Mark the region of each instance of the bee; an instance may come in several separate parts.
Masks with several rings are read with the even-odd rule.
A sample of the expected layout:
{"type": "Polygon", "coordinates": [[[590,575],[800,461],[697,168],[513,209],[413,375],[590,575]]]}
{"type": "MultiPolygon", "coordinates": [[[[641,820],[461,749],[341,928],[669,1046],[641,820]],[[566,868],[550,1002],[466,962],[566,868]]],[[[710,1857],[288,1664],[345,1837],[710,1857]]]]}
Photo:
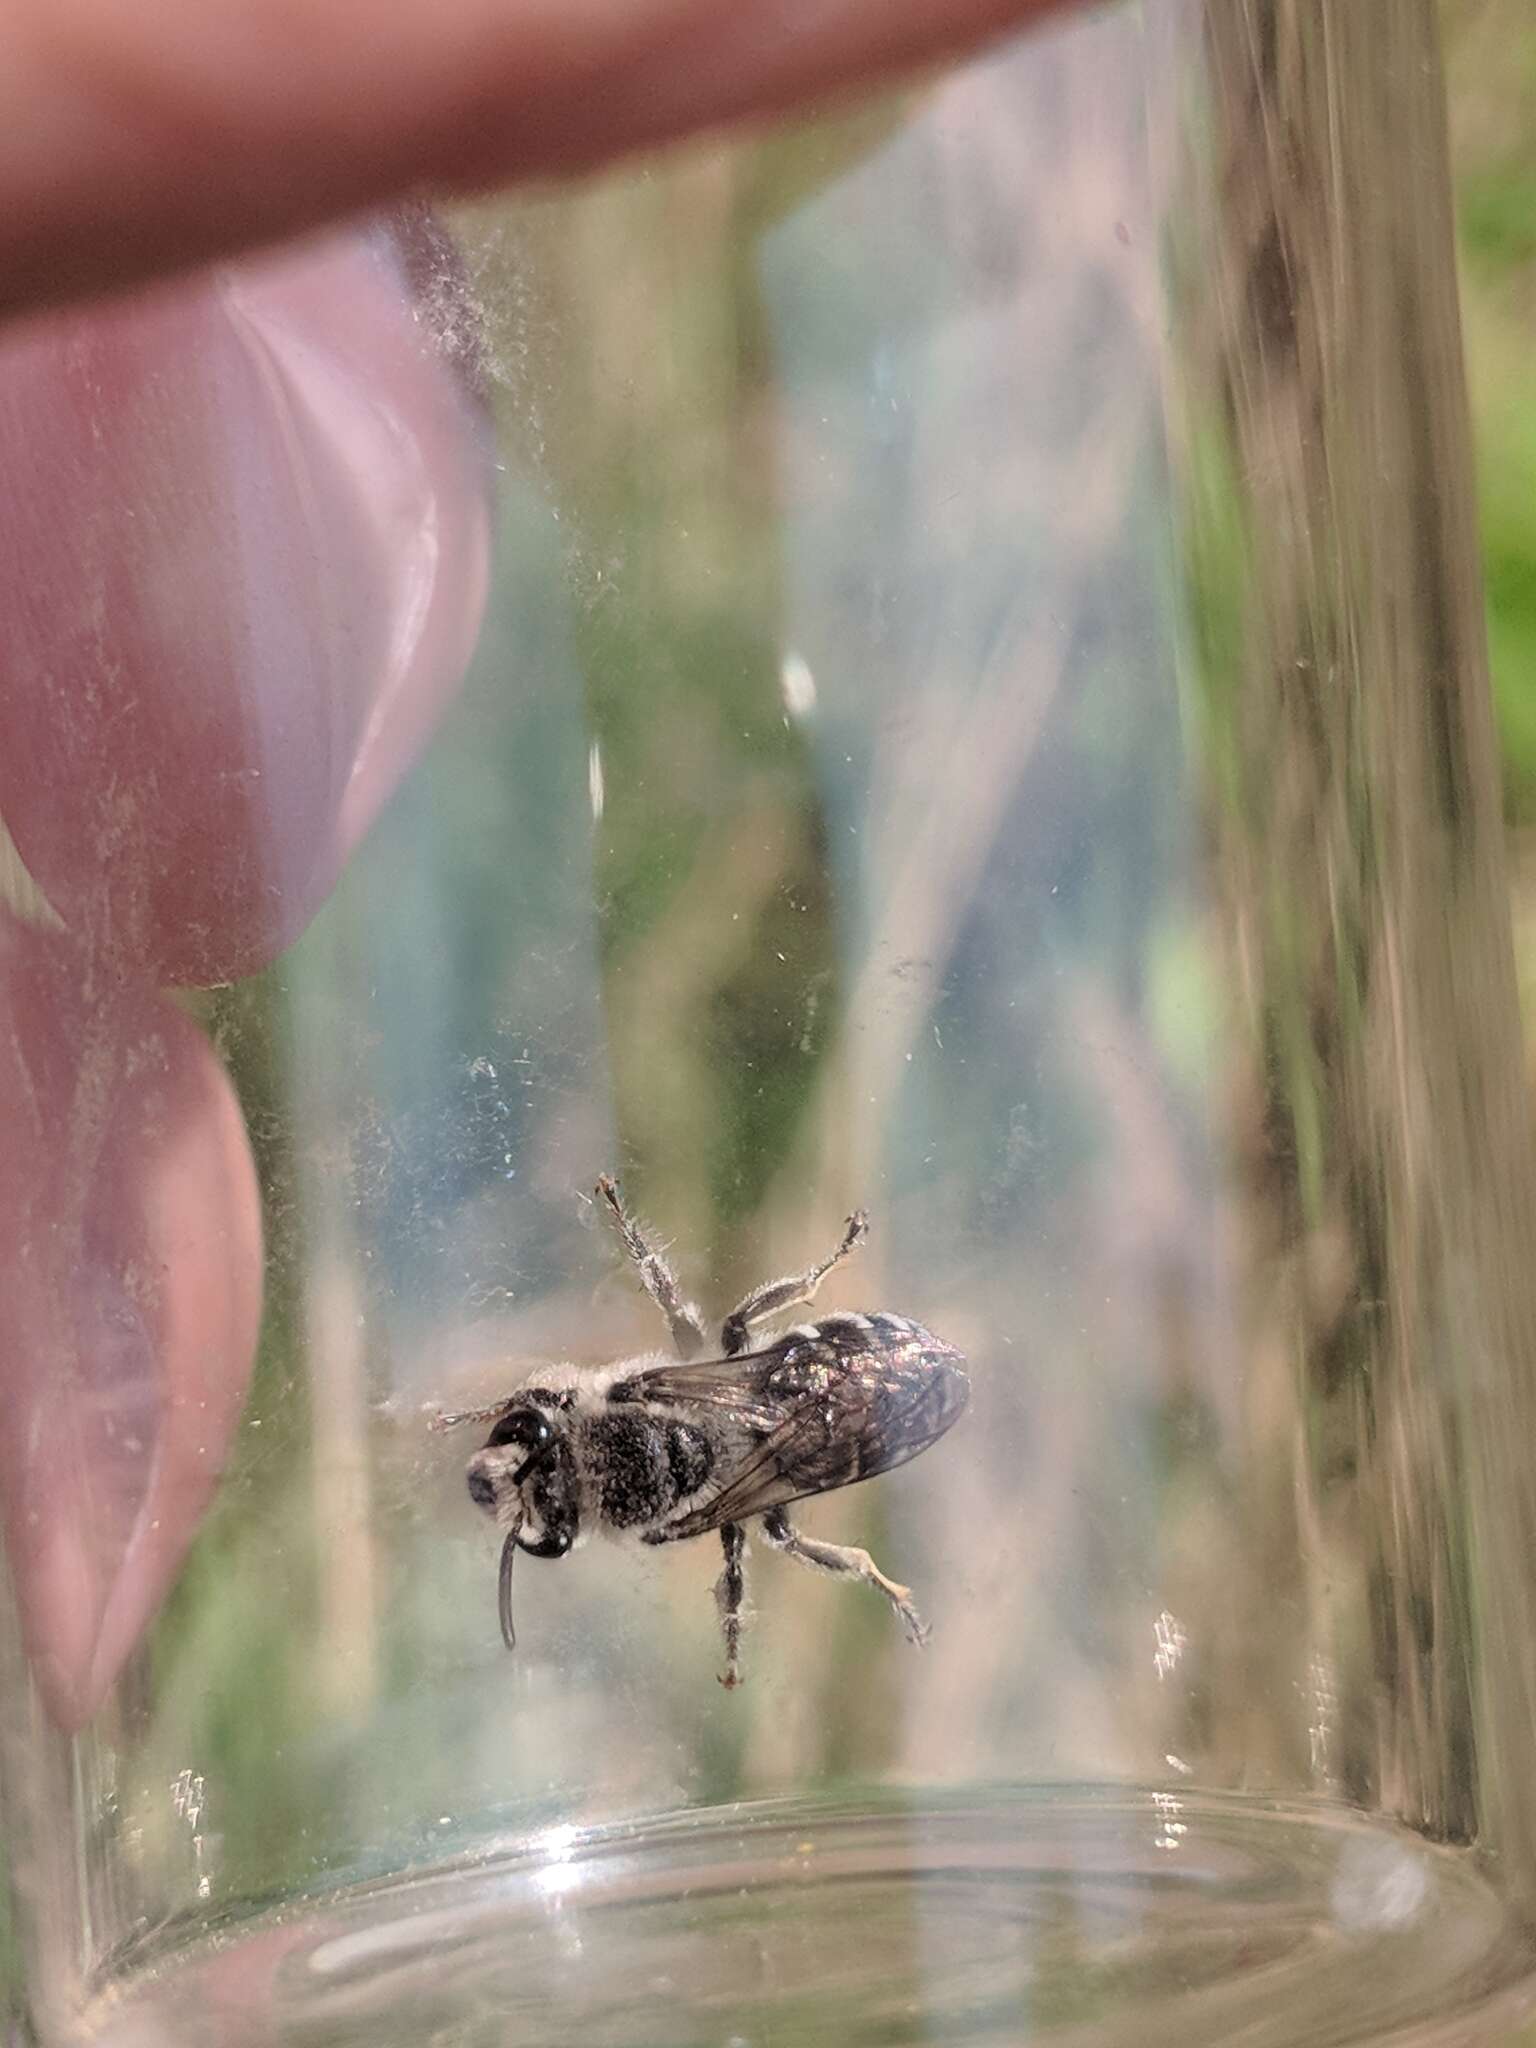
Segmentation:
{"type": "Polygon", "coordinates": [[[885,1596],[914,1645],[930,1635],[905,1588],[882,1573],[866,1551],[802,1536],[785,1513],[790,1504],[879,1475],[916,1457],[952,1428],[968,1403],[969,1383],[962,1354],[917,1323],[889,1312],[833,1314],[765,1338],[765,1326],[813,1299],[822,1280],[856,1250],[869,1233],[864,1210],[850,1216],[835,1251],[805,1271],[759,1285],[724,1318],[715,1357],[701,1312],[684,1294],[666,1259],[629,1214],[614,1178],[604,1175],[594,1190],[644,1288],[668,1323],[676,1358],[655,1352],[598,1368],[546,1366],[491,1407],[436,1417],[436,1428],[490,1422],[489,1434],[466,1468],[469,1496],[502,1529],[498,1601],[502,1637],[514,1649],[512,1581],[515,1556],[564,1559],[594,1530],[651,1546],[718,1532],[725,1559],[714,1591],[726,1648],[722,1685],[740,1684],[747,1524],[755,1521],[766,1544],[810,1567],[867,1583],[885,1596]]]}

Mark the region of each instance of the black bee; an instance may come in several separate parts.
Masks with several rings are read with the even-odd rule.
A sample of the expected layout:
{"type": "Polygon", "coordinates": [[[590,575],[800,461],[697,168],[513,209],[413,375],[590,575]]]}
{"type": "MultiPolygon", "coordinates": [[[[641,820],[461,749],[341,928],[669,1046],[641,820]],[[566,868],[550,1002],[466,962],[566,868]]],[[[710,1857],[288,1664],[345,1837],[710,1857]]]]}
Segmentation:
{"type": "Polygon", "coordinates": [[[835,1252],[807,1271],[758,1286],[723,1320],[719,1357],[701,1358],[709,1340],[700,1311],[684,1297],[669,1266],[627,1213],[614,1179],[604,1176],[595,1189],[646,1289],[669,1323],[678,1361],[655,1353],[600,1368],[548,1367],[490,1408],[437,1418],[437,1427],[491,1421],[489,1437],[467,1466],[468,1493],[505,1531],[499,1574],[499,1614],[505,1643],[515,1647],[510,1585],[515,1554],[552,1559],[567,1556],[593,1528],[655,1546],[719,1531],[725,1564],[715,1589],[726,1645],[725,1686],[738,1685],[747,1521],[756,1518],[767,1543],[810,1566],[864,1580],[885,1594],[914,1644],[929,1635],[905,1588],[883,1575],[865,1551],[803,1537],[784,1513],[790,1503],[870,1478],[916,1457],[954,1425],[967,1403],[969,1384],[961,1354],[915,1322],[887,1313],[830,1315],[752,1347],[754,1329],[812,1299],[822,1279],[864,1240],[869,1226],[863,1210],[851,1215],[835,1252]]]}

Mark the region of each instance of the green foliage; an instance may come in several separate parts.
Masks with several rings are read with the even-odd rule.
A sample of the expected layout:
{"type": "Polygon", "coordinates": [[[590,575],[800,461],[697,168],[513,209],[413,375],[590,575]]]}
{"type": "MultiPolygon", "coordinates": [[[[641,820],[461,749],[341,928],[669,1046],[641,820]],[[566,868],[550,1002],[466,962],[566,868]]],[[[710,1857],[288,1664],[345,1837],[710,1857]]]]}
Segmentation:
{"type": "Polygon", "coordinates": [[[1503,170],[1490,170],[1467,176],[1457,189],[1458,229],[1463,252],[1475,274],[1496,278],[1530,264],[1536,257],[1536,173],[1519,164],[1503,170]]]}
{"type": "Polygon", "coordinates": [[[1536,87],[1536,16],[1519,0],[1442,0],[1449,84],[1456,210],[1485,570],[1491,667],[1509,818],[1521,828],[1536,821],[1536,381],[1531,358],[1536,325],[1536,132],[1530,113],[1536,87]]]}
{"type": "Polygon", "coordinates": [[[1525,384],[1491,382],[1477,390],[1480,517],[1484,550],[1491,669],[1503,756],[1507,805],[1511,818],[1522,825],[1536,822],[1536,383],[1527,370],[1525,384]]]}

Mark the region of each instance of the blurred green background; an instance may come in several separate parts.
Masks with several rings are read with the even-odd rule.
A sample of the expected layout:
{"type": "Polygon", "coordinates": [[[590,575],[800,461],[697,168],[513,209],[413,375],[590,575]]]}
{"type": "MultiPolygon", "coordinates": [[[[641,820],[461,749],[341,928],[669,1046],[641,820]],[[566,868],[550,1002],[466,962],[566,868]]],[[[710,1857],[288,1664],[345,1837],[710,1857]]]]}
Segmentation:
{"type": "Polygon", "coordinates": [[[1536,664],[1536,14],[1521,0],[1443,0],[1442,10],[1461,273],[1462,305],[1476,449],[1492,673],[1503,753],[1522,985],[1529,1019],[1536,982],[1536,664]]]}

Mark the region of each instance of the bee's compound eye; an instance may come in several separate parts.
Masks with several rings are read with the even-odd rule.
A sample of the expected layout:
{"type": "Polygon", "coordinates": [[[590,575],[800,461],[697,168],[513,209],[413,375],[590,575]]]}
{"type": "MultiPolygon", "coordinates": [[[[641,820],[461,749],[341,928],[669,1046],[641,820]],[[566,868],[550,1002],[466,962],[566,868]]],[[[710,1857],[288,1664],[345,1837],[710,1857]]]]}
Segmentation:
{"type": "Polygon", "coordinates": [[[467,1488],[471,1498],[477,1506],[489,1510],[496,1506],[496,1494],[493,1480],[485,1468],[476,1461],[470,1464],[466,1477],[467,1488]]]}
{"type": "Polygon", "coordinates": [[[486,1449],[514,1444],[536,1450],[545,1448],[553,1437],[549,1422],[537,1409],[524,1405],[511,1408],[497,1420],[487,1440],[486,1449]]]}

